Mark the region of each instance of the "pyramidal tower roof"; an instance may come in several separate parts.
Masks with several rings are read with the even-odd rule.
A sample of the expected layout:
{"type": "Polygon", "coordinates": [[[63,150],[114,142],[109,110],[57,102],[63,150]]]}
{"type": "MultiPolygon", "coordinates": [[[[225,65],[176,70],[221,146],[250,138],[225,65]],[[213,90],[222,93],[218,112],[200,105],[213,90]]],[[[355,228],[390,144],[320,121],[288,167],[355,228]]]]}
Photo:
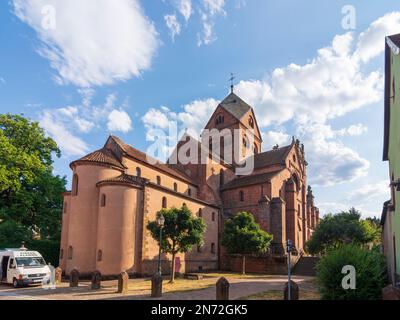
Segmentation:
{"type": "Polygon", "coordinates": [[[252,109],[250,105],[249,105],[238,96],[235,93],[231,92],[220,104],[224,109],[233,115],[236,119],[240,120],[248,111],[252,109]]]}

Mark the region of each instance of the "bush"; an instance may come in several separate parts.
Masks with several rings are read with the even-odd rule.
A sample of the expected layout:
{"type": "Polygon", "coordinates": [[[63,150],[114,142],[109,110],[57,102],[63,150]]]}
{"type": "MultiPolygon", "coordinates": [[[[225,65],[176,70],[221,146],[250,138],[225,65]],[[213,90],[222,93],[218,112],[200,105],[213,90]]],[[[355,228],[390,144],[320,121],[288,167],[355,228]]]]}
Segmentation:
{"type": "MultiPolygon", "coordinates": [[[[25,246],[29,249],[27,250],[37,251],[41,254],[47,263],[51,263],[52,266],[57,267],[59,264],[59,260],[60,242],[53,240],[27,240],[25,246]]],[[[12,242],[6,241],[8,242],[0,242],[0,248],[21,248],[21,242],[12,242]]]]}
{"type": "Polygon", "coordinates": [[[45,259],[46,263],[51,263],[52,266],[57,267],[59,264],[59,259],[60,243],[59,241],[51,240],[33,240],[28,242],[26,246],[30,250],[36,251],[40,252],[44,259],[45,259]]]}
{"type": "Polygon", "coordinates": [[[342,247],[329,251],[318,263],[316,268],[317,272],[317,285],[323,299],[332,300],[372,300],[381,299],[381,294],[382,288],[387,284],[387,278],[385,258],[377,249],[371,250],[364,249],[356,245],[343,245],[342,247]],[[347,275],[342,273],[342,268],[347,265],[354,266],[356,271],[356,289],[351,289],[345,290],[342,286],[342,279],[347,275]]]}

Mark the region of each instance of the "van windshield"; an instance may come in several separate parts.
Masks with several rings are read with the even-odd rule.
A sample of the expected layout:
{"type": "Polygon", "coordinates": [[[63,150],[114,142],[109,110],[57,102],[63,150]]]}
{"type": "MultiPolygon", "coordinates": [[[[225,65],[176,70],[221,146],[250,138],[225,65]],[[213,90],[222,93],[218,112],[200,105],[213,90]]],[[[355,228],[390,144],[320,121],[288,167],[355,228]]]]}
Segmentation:
{"type": "Polygon", "coordinates": [[[45,265],[45,262],[43,258],[41,257],[24,257],[22,258],[16,258],[17,266],[22,267],[40,267],[45,265]]]}

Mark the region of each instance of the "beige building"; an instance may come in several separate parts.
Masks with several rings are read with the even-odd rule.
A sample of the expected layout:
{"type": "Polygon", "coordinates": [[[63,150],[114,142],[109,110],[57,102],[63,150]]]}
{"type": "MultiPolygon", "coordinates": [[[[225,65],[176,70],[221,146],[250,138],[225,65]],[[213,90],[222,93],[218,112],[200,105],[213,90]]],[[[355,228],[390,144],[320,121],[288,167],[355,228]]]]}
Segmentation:
{"type": "MultiPolygon", "coordinates": [[[[145,154],[126,144],[115,136],[110,136],[101,149],[71,163],[73,175],[72,191],[64,194],[64,203],[60,257],[60,266],[68,275],[74,267],[82,274],[88,274],[98,269],[103,275],[115,275],[123,271],[140,275],[153,274],[157,269],[158,245],[146,228],[148,222],[156,219],[157,212],[164,207],[179,207],[186,204],[193,213],[203,218],[207,226],[204,246],[194,249],[190,253],[178,255],[175,263],[177,272],[187,272],[213,270],[223,267],[229,269],[229,258],[220,247],[219,240],[224,221],[241,211],[251,212],[263,229],[273,234],[274,238],[271,254],[284,255],[284,242],[290,237],[298,252],[302,252],[305,243],[310,237],[319,219],[319,211],[314,205],[312,192],[306,182],[306,163],[304,148],[296,139],[290,145],[260,153],[262,140],[253,109],[232,92],[217,108],[204,129],[229,130],[243,130],[239,146],[242,151],[251,151],[246,159],[253,161],[254,167],[250,175],[238,176],[236,169],[240,165],[239,160],[229,164],[224,157],[216,157],[209,147],[213,150],[212,141],[207,146],[196,141],[198,152],[192,158],[197,159],[206,152],[207,162],[184,163],[171,161],[185,148],[185,141],[191,138],[185,136],[177,146],[168,163],[153,164],[145,154]]],[[[162,254],[163,272],[170,272],[170,256],[162,254]]],[[[219,147],[222,155],[227,145],[223,140],[219,147]]]]}

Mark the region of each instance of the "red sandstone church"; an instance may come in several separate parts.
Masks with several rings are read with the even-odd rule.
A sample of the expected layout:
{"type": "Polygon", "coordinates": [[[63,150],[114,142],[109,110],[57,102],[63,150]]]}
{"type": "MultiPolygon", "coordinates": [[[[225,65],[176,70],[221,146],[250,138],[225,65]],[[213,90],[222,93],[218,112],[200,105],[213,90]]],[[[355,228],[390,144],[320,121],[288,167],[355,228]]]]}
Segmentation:
{"type": "MultiPolygon", "coordinates": [[[[311,188],[307,186],[307,165],[304,148],[295,138],[290,145],[282,147],[277,146],[266,152],[260,152],[262,140],[253,109],[233,92],[216,107],[205,129],[227,130],[243,132],[241,148],[252,150],[247,159],[252,161],[254,168],[250,174],[238,176],[237,172],[238,162],[228,163],[223,156],[218,157],[213,154],[212,142],[208,145],[196,141],[197,157],[206,151],[207,162],[184,163],[171,160],[185,145],[190,136],[184,136],[167,163],[154,163],[146,154],[125,143],[115,136],[110,136],[102,148],[70,164],[73,174],[72,191],[64,194],[60,259],[60,266],[68,275],[75,267],[82,275],[98,270],[104,275],[116,275],[123,271],[139,275],[147,275],[155,273],[157,267],[158,245],[152,238],[146,228],[147,223],[156,219],[156,214],[161,208],[187,206],[196,215],[203,218],[207,226],[204,247],[194,248],[190,253],[179,255],[176,260],[177,272],[191,272],[223,269],[236,270],[236,258],[226,254],[219,241],[224,221],[242,210],[252,213],[262,228],[273,235],[273,243],[268,254],[258,258],[259,264],[258,269],[267,272],[272,270],[267,264],[282,260],[286,240],[291,239],[295,247],[295,254],[301,255],[305,243],[310,237],[319,220],[319,211],[314,205],[314,199],[311,188]]],[[[163,273],[170,270],[169,256],[163,255],[163,273]]],[[[224,148],[224,142],[219,148],[224,148]]]]}

